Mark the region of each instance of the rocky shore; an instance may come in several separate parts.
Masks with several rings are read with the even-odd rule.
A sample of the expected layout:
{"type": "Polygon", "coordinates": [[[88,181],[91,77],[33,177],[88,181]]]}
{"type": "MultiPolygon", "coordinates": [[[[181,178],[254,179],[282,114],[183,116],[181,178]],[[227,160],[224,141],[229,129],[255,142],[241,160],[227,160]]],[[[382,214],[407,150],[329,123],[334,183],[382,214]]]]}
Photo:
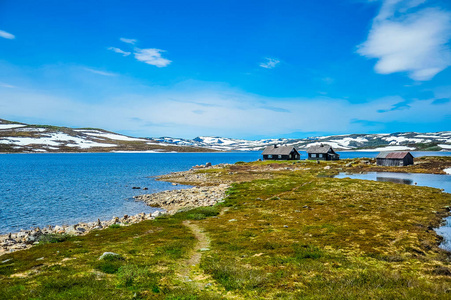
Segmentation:
{"type": "Polygon", "coordinates": [[[124,215],[122,218],[116,217],[110,220],[85,223],[79,223],[74,225],[64,226],[50,226],[43,228],[38,227],[31,230],[22,230],[19,232],[0,235],[0,256],[7,253],[27,249],[37,244],[47,236],[52,235],[83,235],[95,230],[101,230],[107,228],[112,225],[116,224],[120,226],[126,226],[146,220],[151,220],[167,212],[157,211],[150,214],[142,213],[132,216],[124,215]]]}
{"type": "MultiPolygon", "coordinates": [[[[215,182],[211,182],[208,178],[207,174],[197,173],[196,170],[207,168],[212,168],[211,164],[196,166],[189,171],[173,173],[161,176],[159,180],[172,181],[177,182],[177,179],[193,184],[197,184],[201,187],[195,187],[187,189],[165,191],[153,194],[140,195],[134,197],[136,201],[143,201],[148,205],[154,207],[160,207],[166,211],[157,211],[150,214],[141,213],[133,216],[124,215],[122,218],[116,217],[110,220],[76,224],[67,226],[50,226],[43,228],[36,228],[29,230],[22,230],[19,232],[0,235],[0,256],[7,253],[27,249],[38,244],[47,236],[54,235],[84,235],[92,231],[105,229],[112,225],[126,226],[146,220],[151,220],[163,214],[175,214],[178,210],[206,206],[211,206],[222,201],[225,197],[225,193],[229,185],[219,181],[215,182]],[[212,187],[211,184],[217,184],[212,187]]],[[[217,167],[224,167],[224,165],[214,166],[217,167]]]]}
{"type": "Polygon", "coordinates": [[[182,209],[193,208],[203,206],[212,206],[221,201],[225,198],[225,193],[229,186],[226,184],[221,184],[217,186],[212,186],[194,187],[189,189],[165,191],[157,193],[144,195],[135,196],[134,198],[139,201],[143,201],[148,205],[154,207],[160,207],[166,210],[169,214],[173,214],[182,209]]]}

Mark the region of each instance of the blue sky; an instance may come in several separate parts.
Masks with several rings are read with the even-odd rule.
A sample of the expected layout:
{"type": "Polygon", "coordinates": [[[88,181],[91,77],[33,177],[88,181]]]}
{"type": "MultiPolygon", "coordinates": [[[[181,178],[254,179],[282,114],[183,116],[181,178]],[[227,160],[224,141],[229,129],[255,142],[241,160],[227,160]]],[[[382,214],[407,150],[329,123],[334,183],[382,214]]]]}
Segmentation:
{"type": "Polygon", "coordinates": [[[431,132],[451,129],[451,7],[450,1],[399,0],[237,1],[120,1],[0,0],[0,118],[30,123],[80,127],[98,127],[135,136],[167,136],[191,138],[201,135],[210,135],[240,138],[291,137],[352,133],[382,133],[405,131],[431,132]]]}

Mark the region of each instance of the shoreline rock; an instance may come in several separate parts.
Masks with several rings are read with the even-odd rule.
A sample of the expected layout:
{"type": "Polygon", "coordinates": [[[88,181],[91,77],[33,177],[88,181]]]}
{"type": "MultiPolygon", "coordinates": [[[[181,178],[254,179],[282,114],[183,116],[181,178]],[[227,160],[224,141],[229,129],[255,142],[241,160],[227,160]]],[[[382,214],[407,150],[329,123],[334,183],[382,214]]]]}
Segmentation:
{"type": "Polygon", "coordinates": [[[179,210],[193,207],[212,206],[224,200],[226,191],[230,186],[226,184],[221,184],[217,186],[209,186],[195,187],[187,189],[165,191],[152,194],[133,196],[138,201],[143,201],[148,205],[154,207],[160,207],[166,210],[168,214],[174,214],[179,210]]]}
{"type": "Polygon", "coordinates": [[[157,211],[150,214],[142,213],[132,216],[124,215],[122,218],[114,217],[110,220],[101,221],[99,218],[96,222],[83,223],[83,222],[72,225],[63,225],[49,226],[42,228],[37,227],[29,230],[22,230],[18,232],[0,235],[0,256],[4,254],[10,253],[15,251],[28,249],[35,245],[39,244],[41,236],[54,234],[85,235],[95,230],[102,230],[114,224],[118,224],[122,226],[127,226],[138,223],[145,220],[152,220],[161,215],[166,214],[164,211],[157,211]]]}

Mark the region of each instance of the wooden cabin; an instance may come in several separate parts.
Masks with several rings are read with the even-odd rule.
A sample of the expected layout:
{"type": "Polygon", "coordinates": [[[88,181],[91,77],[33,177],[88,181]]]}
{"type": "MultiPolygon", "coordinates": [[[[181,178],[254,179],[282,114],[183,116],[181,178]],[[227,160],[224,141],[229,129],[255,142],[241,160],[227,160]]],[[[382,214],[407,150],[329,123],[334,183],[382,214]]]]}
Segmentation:
{"type": "Polygon", "coordinates": [[[324,144],[320,143],[322,144],[312,146],[307,149],[308,157],[308,159],[315,160],[339,160],[339,154],[336,153],[330,145],[324,144]]]}
{"type": "Polygon", "coordinates": [[[263,160],[299,160],[300,158],[300,153],[292,146],[282,146],[272,145],[265,148],[262,154],[263,156],[263,160]]]}
{"type": "Polygon", "coordinates": [[[404,166],[413,165],[414,163],[414,159],[411,153],[409,152],[381,152],[376,156],[377,164],[377,165],[382,166],[404,166]]]}

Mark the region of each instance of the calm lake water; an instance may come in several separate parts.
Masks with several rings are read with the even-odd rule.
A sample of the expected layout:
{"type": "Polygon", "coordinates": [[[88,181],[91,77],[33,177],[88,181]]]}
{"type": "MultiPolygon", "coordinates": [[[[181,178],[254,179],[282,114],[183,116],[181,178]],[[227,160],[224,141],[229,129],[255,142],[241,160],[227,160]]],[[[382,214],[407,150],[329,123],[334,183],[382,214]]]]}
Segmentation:
{"type": "Polygon", "coordinates": [[[49,225],[75,224],[79,222],[87,222],[110,219],[116,216],[131,215],[143,212],[148,213],[155,210],[141,202],[135,202],[132,196],[185,187],[173,186],[169,183],[157,181],[148,177],[190,169],[192,166],[209,162],[213,164],[226,163],[234,163],[238,161],[253,161],[259,158],[260,153],[250,152],[240,153],[103,153],[61,154],[10,154],[0,155],[0,234],[49,225]],[[133,190],[133,186],[149,188],[146,190],[133,190]]]}
{"type": "MultiPolygon", "coordinates": [[[[404,173],[376,172],[370,172],[372,173],[358,174],[351,174],[341,173],[334,178],[347,178],[368,180],[390,182],[412,185],[425,186],[443,189],[444,192],[451,193],[451,175],[426,174],[404,173]]],[[[451,252],[451,217],[446,217],[444,225],[434,230],[445,239],[441,245],[441,247],[451,252]]]]}
{"type": "MultiPolygon", "coordinates": [[[[143,212],[149,213],[154,210],[143,203],[134,201],[132,196],[165,190],[183,188],[183,186],[173,186],[169,183],[155,181],[151,176],[161,175],[171,172],[189,170],[192,166],[209,162],[213,164],[226,163],[234,163],[238,161],[254,161],[261,157],[261,152],[238,152],[234,153],[91,153],[69,154],[5,154],[0,156],[0,234],[49,225],[75,224],[79,222],[87,222],[110,219],[116,216],[131,215],[143,212]],[[133,190],[132,186],[146,187],[150,190],[133,190]]],[[[339,152],[342,158],[367,157],[375,157],[378,152],[339,152]]],[[[429,155],[451,155],[451,152],[425,152],[429,155]]],[[[301,150],[302,157],[306,158],[306,153],[301,150]]],[[[416,152],[415,157],[423,154],[416,152]]]]}

